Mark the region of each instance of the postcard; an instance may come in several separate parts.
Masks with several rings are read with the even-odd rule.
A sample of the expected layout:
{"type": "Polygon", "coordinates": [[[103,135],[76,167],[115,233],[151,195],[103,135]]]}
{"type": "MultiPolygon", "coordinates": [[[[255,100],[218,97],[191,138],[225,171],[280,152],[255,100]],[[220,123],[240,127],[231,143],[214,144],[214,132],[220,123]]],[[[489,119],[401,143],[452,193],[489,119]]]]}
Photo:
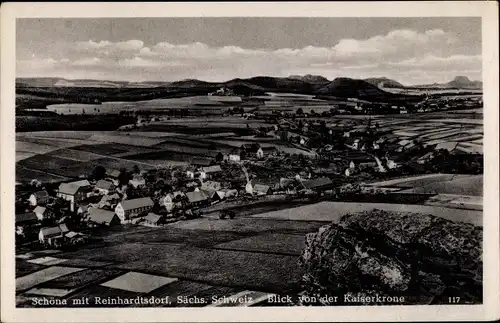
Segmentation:
{"type": "Polygon", "coordinates": [[[498,3],[479,0],[475,2],[449,2],[131,3],[7,3],[1,7],[1,186],[2,322],[306,321],[487,320],[499,318],[498,52],[498,3]]]}

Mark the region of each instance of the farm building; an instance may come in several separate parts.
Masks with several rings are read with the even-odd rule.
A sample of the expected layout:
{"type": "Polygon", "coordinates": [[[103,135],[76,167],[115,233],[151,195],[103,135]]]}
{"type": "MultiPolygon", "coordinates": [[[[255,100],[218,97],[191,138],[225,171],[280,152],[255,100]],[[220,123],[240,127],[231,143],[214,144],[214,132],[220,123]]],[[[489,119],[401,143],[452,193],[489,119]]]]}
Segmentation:
{"type": "Polygon", "coordinates": [[[202,192],[198,191],[199,192],[193,191],[195,192],[190,192],[186,193],[186,196],[188,200],[188,202],[194,206],[201,206],[206,205],[210,202],[208,196],[202,192]]]}
{"type": "Polygon", "coordinates": [[[70,209],[72,212],[74,211],[75,203],[82,201],[86,198],[86,195],[89,190],[90,186],[81,186],[74,183],[61,183],[57,193],[57,197],[59,197],[70,202],[70,209]]]}
{"type": "Polygon", "coordinates": [[[42,243],[54,246],[59,246],[63,244],[65,239],[65,234],[69,233],[70,232],[66,225],[67,224],[61,224],[61,225],[53,227],[45,228],[41,228],[39,234],[39,241],[42,243]]]}
{"type": "Polygon", "coordinates": [[[152,213],[148,213],[148,215],[143,218],[145,222],[146,223],[150,225],[154,225],[154,226],[158,225],[161,220],[162,216],[157,214],[152,213]]]}
{"type": "Polygon", "coordinates": [[[302,185],[303,185],[305,189],[309,189],[317,191],[320,191],[329,189],[333,188],[334,184],[329,178],[323,177],[311,180],[302,181],[302,185]]]}
{"type": "Polygon", "coordinates": [[[100,180],[96,183],[95,188],[100,193],[104,195],[113,194],[116,190],[115,185],[110,181],[102,180],[100,180]]]}
{"type": "Polygon", "coordinates": [[[37,206],[33,211],[36,215],[38,219],[40,221],[44,219],[50,218],[54,216],[54,213],[49,209],[45,207],[39,206],[37,206]]]}
{"type": "Polygon", "coordinates": [[[88,222],[94,225],[102,225],[109,226],[116,225],[120,224],[120,220],[119,218],[114,212],[101,209],[97,208],[90,208],[88,214],[88,222]]]}
{"type": "Polygon", "coordinates": [[[195,158],[191,161],[191,165],[198,167],[207,167],[212,165],[215,163],[214,160],[213,160],[209,158],[195,158]]]}
{"type": "Polygon", "coordinates": [[[41,205],[45,205],[48,201],[49,199],[49,195],[47,191],[43,190],[42,191],[38,191],[30,195],[29,199],[28,200],[31,206],[41,205]]]}
{"type": "Polygon", "coordinates": [[[129,200],[125,200],[121,202],[116,206],[115,211],[121,221],[126,221],[133,217],[137,216],[150,210],[154,206],[154,202],[148,197],[144,197],[142,198],[138,198],[129,200]]]}

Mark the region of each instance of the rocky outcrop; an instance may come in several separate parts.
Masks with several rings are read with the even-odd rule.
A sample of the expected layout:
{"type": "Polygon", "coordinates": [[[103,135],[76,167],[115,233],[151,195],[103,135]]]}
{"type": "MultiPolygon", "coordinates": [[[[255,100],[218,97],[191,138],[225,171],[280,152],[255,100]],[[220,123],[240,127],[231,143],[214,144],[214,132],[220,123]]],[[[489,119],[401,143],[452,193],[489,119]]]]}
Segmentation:
{"type": "Polygon", "coordinates": [[[318,296],[319,303],[331,305],[390,304],[404,298],[403,304],[449,304],[451,297],[460,297],[460,303],[482,303],[482,228],[470,224],[454,222],[430,215],[422,214],[374,211],[345,215],[338,223],[321,227],[318,232],[307,235],[305,249],[299,261],[305,272],[303,279],[304,293],[310,296],[318,296]],[[337,296],[334,302],[324,301],[332,298],[337,296]]]}

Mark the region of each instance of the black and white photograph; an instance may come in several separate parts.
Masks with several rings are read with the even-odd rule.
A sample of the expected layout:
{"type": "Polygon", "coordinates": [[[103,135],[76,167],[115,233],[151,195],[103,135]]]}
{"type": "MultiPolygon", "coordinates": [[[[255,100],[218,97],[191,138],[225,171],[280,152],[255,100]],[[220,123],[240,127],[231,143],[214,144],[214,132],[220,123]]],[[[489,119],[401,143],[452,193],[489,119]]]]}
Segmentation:
{"type": "Polygon", "coordinates": [[[15,274],[15,308],[137,308],[300,307],[441,306],[484,305],[484,229],[487,225],[485,209],[485,110],[499,107],[485,105],[482,16],[460,16],[366,17],[265,16],[77,17],[19,17],[15,19],[15,116],[15,167],[11,228],[2,226],[2,231],[12,230],[15,258],[7,264],[15,274]]]}

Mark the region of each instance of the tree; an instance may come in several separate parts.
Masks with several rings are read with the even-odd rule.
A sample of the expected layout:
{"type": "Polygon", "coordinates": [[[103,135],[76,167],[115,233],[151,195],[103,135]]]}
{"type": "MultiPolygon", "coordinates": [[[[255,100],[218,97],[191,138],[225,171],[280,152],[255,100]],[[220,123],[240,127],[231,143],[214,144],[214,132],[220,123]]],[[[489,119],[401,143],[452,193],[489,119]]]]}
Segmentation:
{"type": "Polygon", "coordinates": [[[302,108],[300,107],[297,109],[295,114],[298,115],[303,115],[304,113],[302,108]]]}
{"type": "Polygon", "coordinates": [[[103,166],[99,165],[97,165],[92,171],[89,177],[91,178],[89,179],[93,179],[97,181],[102,179],[104,178],[106,174],[106,170],[103,166]]]}
{"type": "Polygon", "coordinates": [[[121,168],[120,170],[120,174],[118,177],[118,179],[120,186],[127,185],[130,179],[130,178],[129,174],[125,168],[121,168]]]}
{"type": "Polygon", "coordinates": [[[133,167],[133,173],[136,174],[140,174],[140,170],[137,164],[136,163],[133,167]]]}

